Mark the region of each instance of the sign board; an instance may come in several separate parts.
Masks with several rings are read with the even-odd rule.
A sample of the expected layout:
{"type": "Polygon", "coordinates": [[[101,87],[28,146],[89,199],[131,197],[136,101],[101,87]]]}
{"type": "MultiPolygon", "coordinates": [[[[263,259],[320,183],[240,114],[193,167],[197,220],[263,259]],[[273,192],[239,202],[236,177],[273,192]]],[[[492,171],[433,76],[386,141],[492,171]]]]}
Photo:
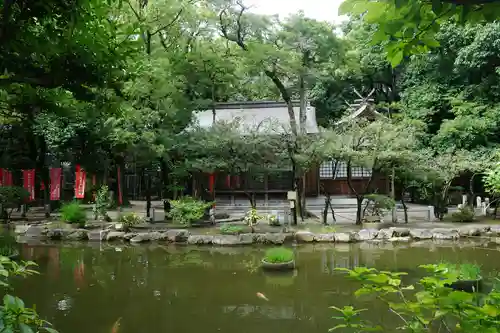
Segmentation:
{"type": "Polygon", "coordinates": [[[297,192],[295,191],[288,191],[287,194],[287,199],[290,200],[297,200],[297,192]]]}

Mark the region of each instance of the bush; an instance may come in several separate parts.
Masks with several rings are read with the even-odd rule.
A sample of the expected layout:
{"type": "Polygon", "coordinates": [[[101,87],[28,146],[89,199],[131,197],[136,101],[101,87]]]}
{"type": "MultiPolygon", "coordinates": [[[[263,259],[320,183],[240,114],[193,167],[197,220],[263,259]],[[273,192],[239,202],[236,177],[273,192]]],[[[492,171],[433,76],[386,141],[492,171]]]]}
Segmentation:
{"type": "Polygon", "coordinates": [[[294,254],[292,250],[287,248],[281,247],[275,247],[277,248],[272,248],[267,250],[265,254],[264,261],[268,262],[269,263],[286,263],[292,261],[294,258],[294,254]]]}
{"type": "Polygon", "coordinates": [[[268,222],[270,226],[280,226],[280,222],[278,218],[278,216],[270,214],[270,215],[267,216],[268,222]]]}
{"type": "Polygon", "coordinates": [[[222,224],[219,229],[221,234],[230,235],[236,235],[242,233],[244,229],[243,228],[242,226],[233,225],[227,224],[222,224]]]}
{"type": "Polygon", "coordinates": [[[22,187],[12,186],[4,186],[0,188],[0,204],[3,210],[1,213],[1,217],[7,220],[9,220],[11,216],[13,209],[17,208],[21,205],[25,203],[29,197],[29,192],[22,187]]]}
{"type": "Polygon", "coordinates": [[[167,214],[174,222],[182,224],[189,225],[202,219],[204,215],[207,208],[211,207],[213,203],[197,200],[189,196],[185,196],[177,200],[169,200],[171,207],[171,211],[167,214]]]}
{"type": "Polygon", "coordinates": [[[372,216],[382,216],[393,209],[394,209],[396,203],[393,199],[387,196],[378,194],[370,194],[365,196],[366,200],[367,200],[365,208],[365,212],[372,216]]]}
{"type": "Polygon", "coordinates": [[[0,256],[11,257],[11,256],[15,256],[19,254],[18,247],[15,237],[9,234],[4,234],[0,236],[0,256]]]}
{"type": "Polygon", "coordinates": [[[68,203],[63,205],[60,210],[61,216],[62,221],[71,224],[78,224],[81,228],[86,224],[87,218],[85,210],[76,202],[71,202],[73,203],[68,203]]]}
{"type": "Polygon", "coordinates": [[[451,220],[454,222],[459,222],[464,223],[469,222],[473,222],[475,217],[475,214],[472,208],[468,206],[466,206],[459,209],[455,212],[451,214],[451,220]]]}
{"type": "Polygon", "coordinates": [[[94,203],[93,210],[94,218],[97,219],[101,217],[106,220],[108,219],[107,211],[109,206],[110,206],[111,202],[109,194],[109,189],[107,185],[102,185],[96,192],[95,202],[94,203]]]}
{"type": "Polygon", "coordinates": [[[127,213],[120,216],[118,220],[119,220],[119,222],[123,224],[124,229],[129,230],[131,227],[144,223],[144,219],[137,214],[133,212],[129,213],[127,213]]]}

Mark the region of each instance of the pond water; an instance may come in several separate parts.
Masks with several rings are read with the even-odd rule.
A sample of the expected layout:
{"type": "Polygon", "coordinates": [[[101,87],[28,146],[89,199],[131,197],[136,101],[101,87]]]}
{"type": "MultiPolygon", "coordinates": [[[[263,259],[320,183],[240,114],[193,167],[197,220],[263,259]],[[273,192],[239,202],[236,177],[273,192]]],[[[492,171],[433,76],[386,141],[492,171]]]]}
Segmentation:
{"type": "Polygon", "coordinates": [[[244,333],[291,332],[325,333],[338,322],[330,318],[335,314],[328,306],[354,305],[370,309],[367,313],[371,320],[393,323],[394,316],[375,304],[355,300],[353,293],[359,285],[333,269],[339,267],[364,266],[410,272],[409,280],[417,280],[421,273],[416,266],[427,263],[436,263],[443,260],[454,262],[474,262],[480,264],[486,272],[500,270],[499,249],[459,244],[439,247],[431,243],[418,243],[394,248],[391,243],[382,247],[371,244],[342,244],[323,246],[296,246],[297,270],[292,273],[277,275],[264,274],[257,266],[265,248],[196,248],[152,245],[141,247],[103,247],[97,243],[94,247],[84,244],[79,247],[22,245],[22,257],[38,262],[41,274],[15,282],[16,294],[22,297],[28,305],[34,304],[42,316],[53,323],[60,333],[111,333],[113,325],[120,317],[120,333],[164,332],[244,333]],[[256,296],[259,292],[267,296],[268,302],[256,296]]]}

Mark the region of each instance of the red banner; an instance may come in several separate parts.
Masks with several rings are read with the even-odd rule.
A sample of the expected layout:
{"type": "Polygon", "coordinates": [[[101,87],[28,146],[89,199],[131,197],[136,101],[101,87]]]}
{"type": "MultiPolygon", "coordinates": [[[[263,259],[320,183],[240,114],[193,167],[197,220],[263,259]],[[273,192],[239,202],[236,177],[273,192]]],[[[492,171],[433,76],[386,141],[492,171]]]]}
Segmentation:
{"type": "Polygon", "coordinates": [[[83,199],[85,195],[85,194],[86,172],[82,169],[81,169],[80,165],[76,165],[75,180],[75,198],[78,199],[83,199]]]}
{"type": "Polygon", "coordinates": [[[8,170],[4,170],[4,186],[13,186],[13,181],[12,172],[11,172],[8,170]]]}
{"type": "Polygon", "coordinates": [[[0,168],[0,186],[12,186],[12,175],[10,171],[2,168],[1,170],[0,168]]]}
{"type": "Polygon", "coordinates": [[[121,187],[121,173],[120,166],[117,166],[117,180],[118,198],[118,204],[121,205],[122,205],[123,201],[121,187]]]}
{"type": "Polygon", "coordinates": [[[62,169],[60,168],[51,168],[50,171],[50,200],[54,200],[55,201],[60,200],[61,183],[62,169]]]}
{"type": "Polygon", "coordinates": [[[29,201],[33,201],[35,198],[35,169],[32,169],[28,170],[22,170],[23,174],[23,185],[25,189],[29,192],[29,201]]]}

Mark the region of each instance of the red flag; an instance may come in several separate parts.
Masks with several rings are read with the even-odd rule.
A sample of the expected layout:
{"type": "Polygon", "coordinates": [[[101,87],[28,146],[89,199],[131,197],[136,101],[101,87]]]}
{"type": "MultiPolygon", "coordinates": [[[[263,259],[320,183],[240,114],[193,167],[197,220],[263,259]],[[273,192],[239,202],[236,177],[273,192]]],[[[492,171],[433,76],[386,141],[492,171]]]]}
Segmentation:
{"type": "Polygon", "coordinates": [[[93,195],[93,199],[91,200],[95,201],[96,196],[96,192],[95,188],[96,184],[96,175],[94,174],[92,175],[92,179],[93,195]]]}
{"type": "Polygon", "coordinates": [[[2,168],[0,168],[0,186],[4,186],[4,169],[2,168]]]}
{"type": "Polygon", "coordinates": [[[236,188],[240,188],[240,177],[238,176],[234,176],[234,183],[236,188]]]}
{"type": "Polygon", "coordinates": [[[118,204],[121,205],[122,205],[123,201],[122,197],[121,184],[121,173],[120,166],[117,166],[117,180],[118,198],[118,204]]]}
{"type": "Polygon", "coordinates": [[[75,180],[75,198],[79,199],[83,199],[85,194],[85,189],[86,175],[85,170],[81,169],[80,165],[76,165],[75,180]]]}
{"type": "Polygon", "coordinates": [[[34,184],[35,180],[35,169],[31,169],[29,170],[22,170],[23,174],[23,183],[24,187],[29,193],[29,201],[33,201],[35,198],[35,188],[34,184]]]}
{"type": "Polygon", "coordinates": [[[226,185],[229,189],[231,185],[231,177],[232,176],[228,175],[226,177],[226,185]]]}
{"type": "Polygon", "coordinates": [[[12,174],[13,173],[8,170],[4,170],[4,185],[7,186],[11,186],[13,185],[12,174]]]}
{"type": "Polygon", "coordinates": [[[43,190],[41,191],[45,190],[45,183],[42,181],[41,180],[40,186],[40,190],[43,190]]]}
{"type": "Polygon", "coordinates": [[[60,168],[51,168],[50,171],[50,200],[60,200],[61,181],[62,169],[60,168]]]}

